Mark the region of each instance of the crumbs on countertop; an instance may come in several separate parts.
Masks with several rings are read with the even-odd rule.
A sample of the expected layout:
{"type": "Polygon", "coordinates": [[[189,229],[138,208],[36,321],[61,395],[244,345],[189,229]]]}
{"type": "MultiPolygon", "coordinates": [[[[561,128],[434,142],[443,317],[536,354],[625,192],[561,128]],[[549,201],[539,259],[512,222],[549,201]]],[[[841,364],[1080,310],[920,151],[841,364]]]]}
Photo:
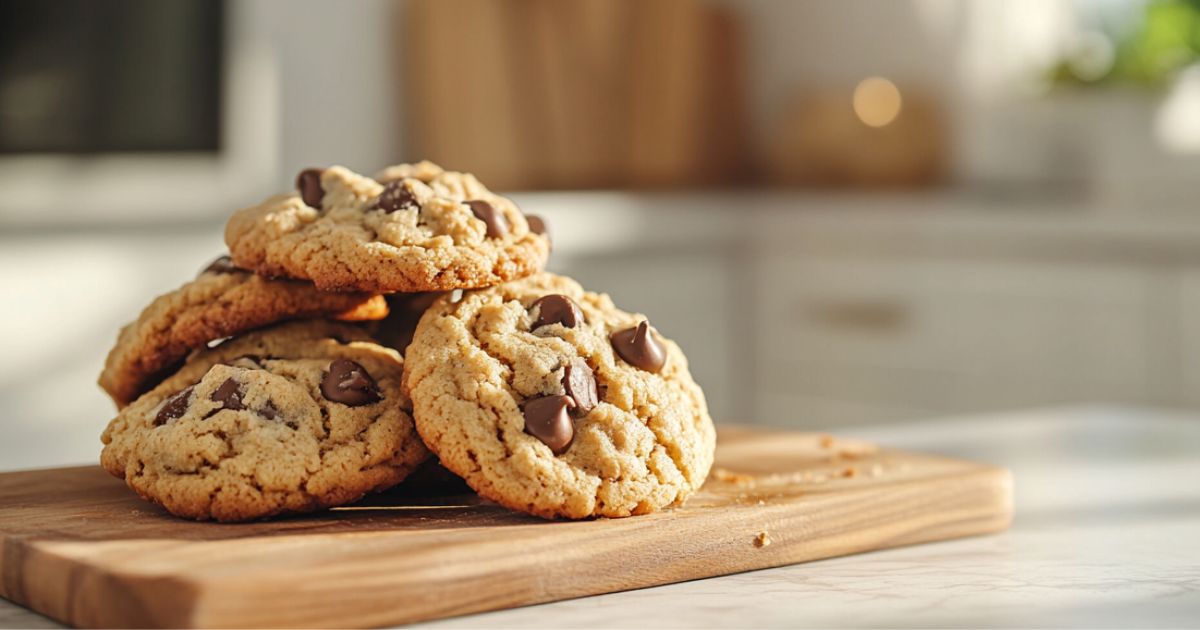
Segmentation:
{"type": "Polygon", "coordinates": [[[715,467],[712,471],[712,477],[719,481],[735,483],[739,485],[753,485],[757,479],[754,476],[742,473],[737,473],[721,467],[715,467]]]}

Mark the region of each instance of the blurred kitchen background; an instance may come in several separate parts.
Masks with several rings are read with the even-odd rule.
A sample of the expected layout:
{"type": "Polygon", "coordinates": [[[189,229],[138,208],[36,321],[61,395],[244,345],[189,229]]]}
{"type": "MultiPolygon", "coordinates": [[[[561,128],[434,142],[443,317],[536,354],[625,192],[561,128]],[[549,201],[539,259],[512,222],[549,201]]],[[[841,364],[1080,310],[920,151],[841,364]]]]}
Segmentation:
{"type": "Polygon", "coordinates": [[[548,220],[555,244],[551,265],[649,318],[685,348],[718,422],[752,422],[820,429],[1065,403],[1100,402],[1200,407],[1200,6],[1197,0],[355,0],[3,0],[0,5],[0,323],[4,339],[0,356],[1,469],[93,461],[112,407],[94,382],[117,330],[156,295],[182,284],[222,250],[222,221],[234,210],[286,189],[303,167],[340,164],[371,174],[386,164],[428,158],[470,172],[548,220]]]}

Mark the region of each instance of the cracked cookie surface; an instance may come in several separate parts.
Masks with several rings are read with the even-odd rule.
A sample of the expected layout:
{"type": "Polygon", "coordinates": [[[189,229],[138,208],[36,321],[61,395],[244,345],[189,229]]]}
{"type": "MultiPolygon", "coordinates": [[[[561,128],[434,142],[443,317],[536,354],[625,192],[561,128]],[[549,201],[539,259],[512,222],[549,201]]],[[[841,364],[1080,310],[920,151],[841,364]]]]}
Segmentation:
{"type": "Polygon", "coordinates": [[[664,358],[653,372],[627,362],[613,347],[614,334],[635,329],[646,318],[617,309],[607,295],[586,292],[569,278],[543,273],[520,281],[464,293],[456,303],[450,295],[439,298],[423,315],[406,356],[405,388],[412,399],[418,432],[445,467],[462,477],[478,494],[508,507],[548,518],[616,517],[647,513],[682,502],[703,483],[712,464],[715,436],[702,391],[689,374],[686,359],[676,344],[647,329],[664,358]]]}
{"type": "Polygon", "coordinates": [[[543,268],[549,251],[548,237],[535,231],[514,203],[489,191],[471,174],[445,171],[431,163],[391,166],[370,179],[339,166],[303,171],[297,181],[297,192],[272,197],[259,205],[236,212],[226,226],[225,239],[235,263],[263,274],[311,280],[321,289],[334,291],[419,292],[481,287],[527,276],[543,268]]]}
{"type": "Polygon", "coordinates": [[[210,342],[284,320],[327,316],[353,320],[381,319],[389,313],[383,296],[367,293],[336,293],[320,291],[311,283],[268,279],[232,266],[226,256],[218,259],[191,281],[176,290],[158,297],[142,311],[137,320],[122,328],[108,356],[98,382],[121,409],[153,386],[192,351],[210,342]]]}
{"type": "Polygon", "coordinates": [[[411,407],[401,390],[402,360],[396,352],[378,345],[360,329],[350,325],[316,320],[289,323],[241,336],[191,356],[179,371],[120,412],[103,432],[101,464],[144,498],[183,518],[242,521],[284,513],[307,512],[353,502],[367,493],[395,486],[428,457],[407,410],[411,407]]]}

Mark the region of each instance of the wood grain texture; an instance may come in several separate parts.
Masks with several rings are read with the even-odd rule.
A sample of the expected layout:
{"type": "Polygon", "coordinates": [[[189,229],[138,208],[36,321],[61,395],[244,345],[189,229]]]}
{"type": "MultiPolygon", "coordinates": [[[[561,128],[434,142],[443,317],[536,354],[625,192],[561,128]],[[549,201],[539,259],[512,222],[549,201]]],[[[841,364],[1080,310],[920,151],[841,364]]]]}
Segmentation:
{"type": "Polygon", "coordinates": [[[704,80],[705,20],[697,0],[662,0],[641,4],[637,20],[633,23],[629,37],[634,63],[631,76],[630,152],[627,156],[634,185],[656,187],[682,184],[697,173],[702,160],[706,130],[703,126],[705,106],[704,80]]]}
{"type": "Polygon", "coordinates": [[[692,0],[573,0],[507,0],[411,0],[405,3],[397,53],[406,72],[402,95],[407,117],[405,140],[411,156],[430,159],[454,170],[471,171],[495,190],[553,188],[718,186],[738,181],[747,173],[747,139],[745,42],[736,12],[692,0]]]}
{"type": "Polygon", "coordinates": [[[141,501],[97,467],[0,474],[0,595],[70,624],[89,627],[118,626],[242,627],[289,626],[379,626],[537,603],[738,572],[896,546],[1004,530],[1011,520],[1011,476],[1006,470],[965,461],[887,450],[812,434],[725,429],[720,433],[717,465],[707,485],[683,508],[643,517],[579,522],[543,522],[464,496],[421,502],[382,494],[363,504],[311,517],[228,525],[180,521],[141,501]]]}

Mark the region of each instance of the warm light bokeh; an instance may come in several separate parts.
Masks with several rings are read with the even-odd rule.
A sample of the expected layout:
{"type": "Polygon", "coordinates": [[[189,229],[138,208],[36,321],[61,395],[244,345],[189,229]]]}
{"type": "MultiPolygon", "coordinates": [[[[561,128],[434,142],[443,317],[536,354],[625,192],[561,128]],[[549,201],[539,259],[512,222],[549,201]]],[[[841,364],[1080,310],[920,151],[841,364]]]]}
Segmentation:
{"type": "Polygon", "coordinates": [[[883,127],[894,121],[900,113],[903,105],[903,100],[900,92],[894,83],[884,77],[870,77],[860,82],[855,88],[853,98],[853,107],[856,114],[861,121],[870,127],[883,127]]]}

